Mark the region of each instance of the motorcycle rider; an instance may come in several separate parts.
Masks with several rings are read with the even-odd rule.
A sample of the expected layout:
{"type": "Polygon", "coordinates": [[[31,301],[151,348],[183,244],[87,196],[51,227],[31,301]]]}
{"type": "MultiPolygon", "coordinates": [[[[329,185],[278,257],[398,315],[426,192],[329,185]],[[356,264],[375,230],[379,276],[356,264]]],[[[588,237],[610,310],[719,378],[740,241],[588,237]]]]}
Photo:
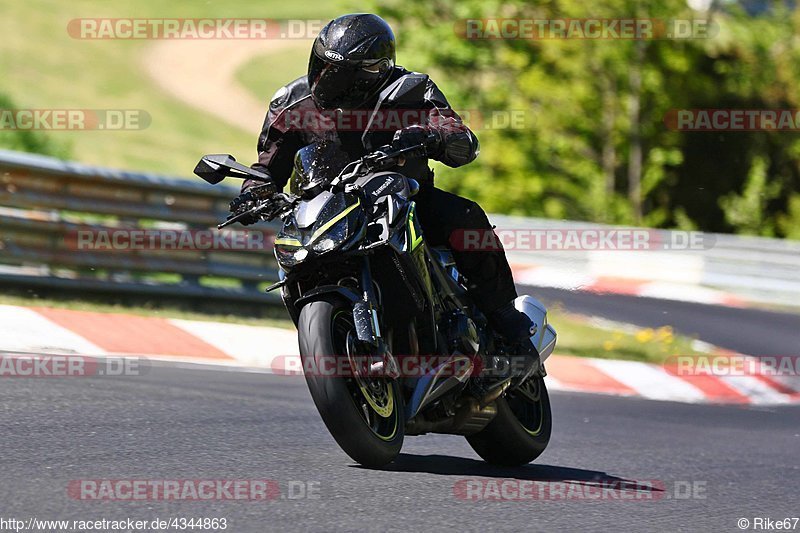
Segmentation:
{"type": "MultiPolygon", "coordinates": [[[[354,160],[370,152],[364,145],[363,128],[340,128],[298,127],[296,118],[332,110],[372,110],[382,89],[410,72],[395,64],[395,38],[390,26],[381,18],[372,14],[349,14],[334,19],[323,28],[313,44],[307,74],[279,89],[272,98],[258,142],[258,161],[252,167],[271,176],[280,191],[289,180],[296,151],[315,141],[336,139],[354,160]]],[[[494,231],[482,207],[475,202],[434,187],[433,172],[428,166],[428,157],[451,167],[458,167],[474,161],[479,152],[479,141],[452,109],[438,87],[428,78],[423,98],[413,107],[426,112],[427,122],[409,125],[399,130],[375,132],[369,146],[375,147],[389,143],[395,148],[404,148],[427,142],[427,150],[416,157],[408,157],[398,171],[420,183],[420,190],[415,198],[418,217],[428,243],[434,246],[450,246],[451,235],[461,230],[494,231]]],[[[532,332],[532,322],[512,305],[517,295],[511,271],[501,246],[491,250],[467,251],[456,246],[452,250],[458,268],[467,280],[470,297],[487,317],[495,331],[519,347],[526,357],[524,376],[530,375],[539,367],[539,356],[529,339],[532,332]]],[[[231,204],[231,211],[236,215],[249,209],[264,196],[258,193],[269,188],[252,181],[245,181],[240,195],[231,204]]],[[[258,217],[241,221],[245,224],[258,222],[258,217]]]]}

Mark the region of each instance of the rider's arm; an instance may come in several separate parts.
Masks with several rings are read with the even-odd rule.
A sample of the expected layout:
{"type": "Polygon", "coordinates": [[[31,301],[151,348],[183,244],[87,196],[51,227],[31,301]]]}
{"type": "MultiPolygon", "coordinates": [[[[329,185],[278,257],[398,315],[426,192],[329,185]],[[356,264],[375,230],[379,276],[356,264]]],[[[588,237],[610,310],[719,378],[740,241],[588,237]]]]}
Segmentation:
{"type": "Polygon", "coordinates": [[[474,134],[463,122],[461,118],[450,106],[445,97],[433,81],[428,80],[425,98],[425,105],[431,109],[428,128],[438,134],[440,140],[439,147],[436,153],[428,154],[431,158],[439,161],[451,167],[458,167],[469,163],[475,159],[479,152],[479,143],[477,138],[474,134]]]}
{"type": "MultiPolygon", "coordinates": [[[[254,163],[251,168],[267,173],[272,177],[279,190],[283,189],[291,174],[295,154],[304,144],[301,131],[289,127],[285,119],[286,107],[286,100],[278,92],[271,102],[258,141],[258,162],[254,163]]],[[[242,186],[243,191],[260,183],[247,179],[242,186]]]]}

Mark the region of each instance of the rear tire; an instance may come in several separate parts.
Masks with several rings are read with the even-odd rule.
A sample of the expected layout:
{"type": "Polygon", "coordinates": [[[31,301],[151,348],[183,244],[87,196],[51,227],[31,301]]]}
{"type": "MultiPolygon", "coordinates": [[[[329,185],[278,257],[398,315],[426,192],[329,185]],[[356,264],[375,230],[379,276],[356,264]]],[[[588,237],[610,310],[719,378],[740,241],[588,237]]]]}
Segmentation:
{"type": "Polygon", "coordinates": [[[400,452],[404,436],[404,407],[399,385],[396,380],[384,379],[371,379],[367,386],[353,377],[322,376],[308,370],[329,367],[331,357],[348,357],[347,327],[354,330],[351,305],[337,299],[310,302],[301,309],[298,324],[299,346],[309,390],[316,406],[328,430],[345,453],[358,463],[370,467],[380,467],[393,461],[400,452]]]}
{"type": "Polygon", "coordinates": [[[523,384],[520,390],[510,392],[496,401],[497,415],[482,431],[467,437],[469,443],[479,456],[489,463],[504,466],[517,466],[529,463],[543,453],[549,442],[552,429],[552,418],[549,397],[542,377],[533,377],[523,384]]]}

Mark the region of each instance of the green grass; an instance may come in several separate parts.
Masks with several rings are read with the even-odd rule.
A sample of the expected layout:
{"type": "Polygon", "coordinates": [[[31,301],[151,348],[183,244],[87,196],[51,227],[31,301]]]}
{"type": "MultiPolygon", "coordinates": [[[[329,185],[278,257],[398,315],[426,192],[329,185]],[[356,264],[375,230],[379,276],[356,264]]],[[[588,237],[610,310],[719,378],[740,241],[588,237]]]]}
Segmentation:
{"type": "MultiPolygon", "coordinates": [[[[0,0],[0,73],[0,92],[8,92],[18,108],[63,108],[144,109],[152,118],[152,124],[144,130],[111,132],[98,131],[50,132],[55,141],[71,145],[73,157],[86,163],[188,176],[201,154],[220,150],[254,158],[258,131],[248,132],[229,126],[205,112],[183,104],[165,93],[152,82],[141,66],[140,58],[151,42],[147,41],[104,40],[94,41],[73,39],[66,32],[68,21],[76,18],[123,17],[147,18],[178,17],[302,18],[316,20],[338,12],[337,4],[289,3],[276,0],[262,0],[256,3],[246,0],[177,1],[165,2],[158,0],[116,0],[112,3],[93,0],[0,0]]],[[[256,92],[261,98],[277,88],[264,86],[256,92]]],[[[213,65],[209,65],[209,74],[213,76],[213,65]]]]}
{"type": "Polygon", "coordinates": [[[549,310],[548,321],[556,328],[558,335],[556,353],[581,357],[629,360],[661,364],[672,355],[694,355],[700,353],[693,344],[694,339],[674,333],[668,326],[655,329],[627,327],[623,330],[615,327],[597,327],[589,318],[564,312],[558,308],[549,310]]]}
{"type": "Polygon", "coordinates": [[[306,73],[310,51],[307,42],[299,42],[290,48],[278,52],[265,54],[254,58],[242,65],[236,72],[236,80],[256,97],[263,100],[270,97],[280,87],[306,73]]]}

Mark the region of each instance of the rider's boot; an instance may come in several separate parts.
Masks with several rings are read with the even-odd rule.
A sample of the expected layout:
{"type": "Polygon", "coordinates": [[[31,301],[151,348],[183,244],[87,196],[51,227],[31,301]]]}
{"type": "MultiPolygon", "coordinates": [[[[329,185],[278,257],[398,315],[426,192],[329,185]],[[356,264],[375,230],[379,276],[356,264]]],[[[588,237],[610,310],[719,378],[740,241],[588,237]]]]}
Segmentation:
{"type": "Polygon", "coordinates": [[[516,309],[513,304],[510,302],[489,313],[488,319],[495,332],[499,334],[515,347],[515,355],[522,355],[522,360],[512,357],[512,369],[517,370],[512,386],[520,384],[536,373],[541,367],[540,355],[530,338],[536,333],[536,327],[526,314],[516,309]]]}

